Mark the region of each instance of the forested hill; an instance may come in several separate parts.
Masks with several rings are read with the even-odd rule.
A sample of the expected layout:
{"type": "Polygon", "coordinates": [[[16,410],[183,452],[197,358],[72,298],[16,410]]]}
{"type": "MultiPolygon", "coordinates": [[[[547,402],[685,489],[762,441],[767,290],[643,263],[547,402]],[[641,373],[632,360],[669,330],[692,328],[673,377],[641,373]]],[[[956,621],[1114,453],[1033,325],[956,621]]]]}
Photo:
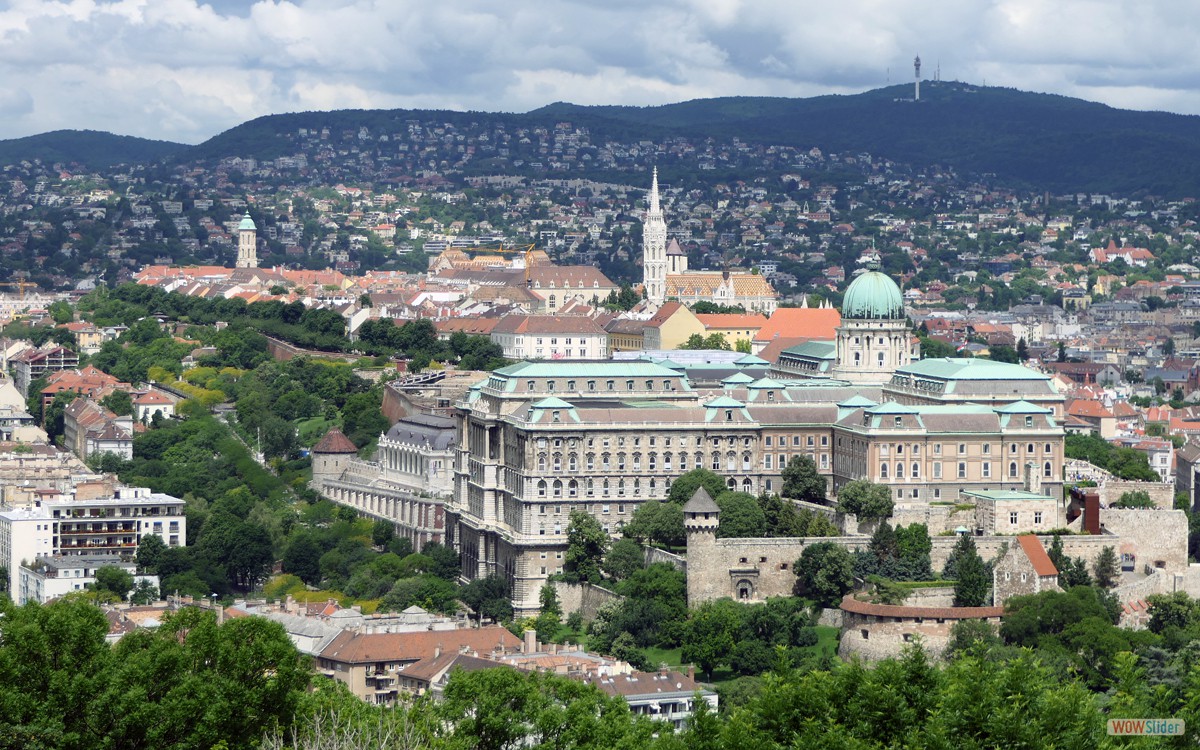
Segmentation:
{"type": "MultiPolygon", "coordinates": [[[[1072,98],[954,82],[923,82],[920,102],[912,102],[912,84],[892,86],[854,95],[805,98],[735,97],[697,100],[658,107],[581,106],[559,102],[524,114],[417,110],[349,110],[271,115],[246,122],[193,147],[85,131],[62,131],[0,143],[0,165],[25,158],[82,162],[94,167],[121,162],[149,162],[169,157],[182,163],[236,156],[270,159],[296,153],[295,134],[302,129],[352,132],[364,128],[373,133],[402,133],[411,122],[551,128],[562,121],[589,128],[594,142],[656,140],[671,136],[737,138],[750,143],[787,145],[839,153],[865,152],[915,166],[940,165],[966,175],[995,174],[1002,183],[1055,192],[1097,192],[1123,195],[1200,196],[1200,117],[1124,110],[1072,98]]],[[[508,162],[475,161],[467,170],[520,171],[508,162]]]]}
{"type": "Polygon", "coordinates": [[[27,137],[0,141],[0,166],[36,159],[49,163],[79,164],[90,169],[104,169],[117,164],[141,164],[155,161],[187,149],[187,144],[160,141],[88,130],[60,130],[27,137]]]}
{"type": "Polygon", "coordinates": [[[866,152],[916,166],[941,165],[965,174],[995,174],[1004,182],[1057,192],[1081,191],[1182,197],[1200,195],[1200,117],[1124,110],[1072,98],[954,82],[923,82],[921,102],[912,102],[912,85],[897,85],[853,95],[804,98],[737,97],[705,99],[655,107],[581,106],[559,102],[524,114],[403,110],[318,112],[268,116],[240,125],[188,151],[182,158],[210,158],[233,154],[271,158],[286,154],[287,142],[282,136],[303,128],[351,129],[365,126],[373,131],[398,132],[411,120],[446,122],[459,126],[489,120],[511,127],[552,127],[561,120],[588,127],[596,140],[632,141],[673,136],[738,138],[753,143],[816,147],[828,152],[866,152]]]}

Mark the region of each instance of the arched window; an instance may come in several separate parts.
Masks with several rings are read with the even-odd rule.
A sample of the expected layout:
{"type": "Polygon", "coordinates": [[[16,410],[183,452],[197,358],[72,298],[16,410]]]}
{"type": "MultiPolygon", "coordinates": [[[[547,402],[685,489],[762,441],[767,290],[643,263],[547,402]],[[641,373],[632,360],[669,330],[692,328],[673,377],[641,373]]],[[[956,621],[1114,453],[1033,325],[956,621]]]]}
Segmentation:
{"type": "Polygon", "coordinates": [[[742,471],[751,471],[751,463],[752,459],[751,454],[752,453],[746,452],[742,454],[742,471]]]}
{"type": "Polygon", "coordinates": [[[889,476],[889,465],[883,462],[880,466],[880,479],[887,479],[889,476]]]}
{"type": "Polygon", "coordinates": [[[618,480],[618,496],[624,496],[626,489],[625,481],[623,478],[618,480]]]}
{"type": "Polygon", "coordinates": [[[609,453],[603,453],[602,456],[602,469],[606,470],[610,470],[610,465],[611,457],[609,453]]]}
{"type": "Polygon", "coordinates": [[[553,493],[553,497],[562,497],[563,483],[559,480],[555,480],[552,487],[553,493]]]}
{"type": "Polygon", "coordinates": [[[653,452],[648,454],[648,471],[657,471],[657,454],[653,452]]]}
{"type": "Polygon", "coordinates": [[[712,469],[715,471],[719,471],[721,466],[720,461],[720,454],[715,451],[712,455],[712,469]]]}
{"type": "Polygon", "coordinates": [[[1043,469],[1044,477],[1048,478],[1052,478],[1053,474],[1052,464],[1049,462],[1045,462],[1043,469]]]}
{"type": "Polygon", "coordinates": [[[589,497],[594,495],[594,481],[590,478],[586,480],[586,493],[589,497]]]}
{"type": "Polygon", "coordinates": [[[634,471],[641,471],[641,452],[635,452],[632,456],[632,467],[634,471]]]}
{"type": "Polygon", "coordinates": [[[578,493],[578,484],[576,480],[569,480],[567,487],[568,497],[572,498],[577,497],[578,493]]]}
{"type": "Polygon", "coordinates": [[[1013,443],[1014,444],[1010,444],[1010,453],[1015,454],[1017,453],[1018,449],[1018,448],[1017,444],[1013,443]]]}
{"type": "Polygon", "coordinates": [[[553,461],[552,463],[554,472],[559,473],[562,471],[562,453],[554,453],[553,456],[553,461]]]}
{"type": "Polygon", "coordinates": [[[547,490],[547,484],[544,480],[540,480],[537,484],[537,492],[539,497],[545,497],[547,490]]]}
{"type": "Polygon", "coordinates": [[[1009,477],[1015,478],[1019,476],[1018,468],[1018,464],[1015,462],[1010,462],[1009,467],[1009,477]]]}
{"type": "Polygon", "coordinates": [[[586,462],[587,470],[591,471],[595,469],[595,453],[588,453],[586,457],[586,462]]]}
{"type": "Polygon", "coordinates": [[[912,463],[912,471],[911,475],[913,479],[918,479],[920,476],[920,468],[919,463],[912,463]]]}
{"type": "Polygon", "coordinates": [[[1035,450],[1035,447],[1033,443],[1029,443],[1028,445],[1027,443],[1027,453],[1029,454],[1033,454],[1035,450]]]}
{"type": "Polygon", "coordinates": [[[617,454],[617,469],[620,471],[624,471],[626,466],[626,454],[622,452],[617,454]]]}
{"type": "Polygon", "coordinates": [[[733,477],[728,478],[726,483],[728,488],[731,490],[735,490],[737,486],[736,481],[733,477]]]}
{"type": "Polygon", "coordinates": [[[640,496],[641,490],[640,479],[635,478],[633,484],[633,496],[640,496]]]}
{"type": "Polygon", "coordinates": [[[547,461],[547,455],[544,453],[540,453],[538,456],[538,469],[540,473],[546,471],[547,461]]]}
{"type": "Polygon", "coordinates": [[[904,463],[897,463],[895,466],[895,479],[904,479],[904,463]]]}
{"type": "Polygon", "coordinates": [[[752,480],[749,478],[744,478],[742,482],[742,491],[748,493],[752,494],[753,486],[752,480]]]}
{"type": "Polygon", "coordinates": [[[610,492],[610,483],[608,479],[604,479],[602,486],[602,493],[605,497],[609,496],[610,492]]]}
{"type": "Polygon", "coordinates": [[[726,465],[728,471],[732,471],[736,470],[737,462],[737,454],[731,451],[726,454],[726,465]]]}
{"type": "Polygon", "coordinates": [[[568,470],[573,473],[578,471],[578,457],[576,453],[571,453],[568,457],[568,470]]]}

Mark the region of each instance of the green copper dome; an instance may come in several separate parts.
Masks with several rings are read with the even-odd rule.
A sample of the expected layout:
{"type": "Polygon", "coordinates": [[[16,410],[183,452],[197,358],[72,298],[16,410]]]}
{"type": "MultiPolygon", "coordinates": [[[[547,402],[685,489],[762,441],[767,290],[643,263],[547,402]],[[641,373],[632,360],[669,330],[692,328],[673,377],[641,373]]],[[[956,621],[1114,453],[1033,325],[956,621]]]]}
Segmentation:
{"type": "Polygon", "coordinates": [[[239,231],[252,230],[256,230],[256,227],[249,213],[247,211],[238,226],[239,231]]]}
{"type": "Polygon", "coordinates": [[[841,312],[842,318],[855,319],[904,319],[906,315],[902,294],[897,284],[888,276],[880,272],[878,262],[872,261],[867,264],[867,271],[854,279],[845,292],[841,312]]]}

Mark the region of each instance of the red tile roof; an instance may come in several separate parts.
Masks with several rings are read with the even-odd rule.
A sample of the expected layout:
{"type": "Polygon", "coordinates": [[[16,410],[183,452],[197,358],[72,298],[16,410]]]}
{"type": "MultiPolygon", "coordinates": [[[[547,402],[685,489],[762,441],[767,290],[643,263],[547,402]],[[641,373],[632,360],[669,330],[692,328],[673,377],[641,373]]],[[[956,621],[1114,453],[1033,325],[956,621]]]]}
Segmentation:
{"type": "Polygon", "coordinates": [[[1036,535],[1026,534],[1017,537],[1022,549],[1032,564],[1036,573],[1039,577],[1058,576],[1058,570],[1050,559],[1045,549],[1036,535]]]}
{"type": "Polygon", "coordinates": [[[824,340],[832,340],[836,338],[836,329],[842,320],[839,311],[834,308],[778,308],[756,334],[755,341],[762,342],[785,337],[824,340]]]}
{"type": "Polygon", "coordinates": [[[423,631],[404,633],[357,633],[347,630],[336,637],[321,653],[322,658],[348,663],[357,663],[383,661],[415,661],[433,656],[436,649],[440,648],[444,652],[458,652],[465,648],[481,654],[489,653],[502,647],[507,651],[516,651],[521,645],[521,641],[505,628],[500,626],[438,631],[423,631]]]}
{"type": "Polygon", "coordinates": [[[311,453],[341,454],[357,453],[357,447],[336,427],[332,427],[325,435],[312,449],[311,453]]]}

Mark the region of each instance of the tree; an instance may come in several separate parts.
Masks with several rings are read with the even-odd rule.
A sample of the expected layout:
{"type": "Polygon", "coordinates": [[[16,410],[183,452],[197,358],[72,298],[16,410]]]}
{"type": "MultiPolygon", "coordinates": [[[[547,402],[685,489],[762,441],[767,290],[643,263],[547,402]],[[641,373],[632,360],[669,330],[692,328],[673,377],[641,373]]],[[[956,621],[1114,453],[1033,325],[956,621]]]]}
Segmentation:
{"type": "Polygon", "coordinates": [[[1025,338],[1023,337],[1018,340],[1017,349],[1017,357],[1019,362],[1023,363],[1029,359],[1028,347],[1025,338]]]}
{"type": "Polygon", "coordinates": [[[1062,363],[1067,361],[1066,349],[1065,342],[1060,341],[1058,345],[1057,354],[1056,358],[1057,362],[1062,363]]]}
{"type": "Polygon", "coordinates": [[[989,357],[994,361],[1010,363],[1018,363],[1019,359],[1018,352],[1010,346],[1001,344],[988,347],[989,357]]]}
{"type": "Polygon", "coordinates": [[[815,462],[807,456],[796,455],[791,457],[782,471],[783,486],[781,491],[782,497],[814,503],[821,503],[825,501],[827,490],[827,482],[818,472],[815,462]]]}
{"type": "Polygon", "coordinates": [[[954,588],[954,605],[960,607],[976,607],[985,606],[990,599],[991,576],[986,565],[978,553],[972,537],[964,534],[960,536],[959,542],[954,550],[959,553],[956,563],[956,580],[954,588]]]}
{"type": "Polygon", "coordinates": [[[510,599],[510,589],[506,579],[498,576],[489,576],[485,578],[472,580],[460,589],[459,598],[472,609],[479,621],[486,617],[498,622],[512,620],[513,610],[510,599]]]}
{"type": "Polygon", "coordinates": [[[605,556],[602,569],[609,577],[617,581],[627,579],[637,571],[645,567],[645,554],[640,544],[630,538],[623,538],[613,543],[605,556]]]}
{"type": "Polygon", "coordinates": [[[705,602],[692,610],[683,633],[681,656],[685,661],[694,662],[711,680],[713,669],[718,665],[726,662],[732,652],[742,625],[742,618],[739,606],[728,598],[705,602]]]}
{"type": "Polygon", "coordinates": [[[1114,508],[1145,509],[1156,508],[1157,506],[1146,491],[1137,490],[1124,492],[1113,505],[1114,508]]]}
{"type": "Polygon", "coordinates": [[[684,518],[681,505],[671,502],[661,503],[655,500],[649,500],[635,510],[629,522],[623,527],[622,532],[627,538],[645,541],[671,547],[682,546],[685,542],[684,518]]]}
{"type": "Polygon", "coordinates": [[[98,591],[106,591],[114,594],[121,599],[124,600],[134,586],[134,578],[131,573],[117,566],[102,566],[96,570],[94,589],[98,591]]]}
{"type": "Polygon", "coordinates": [[[681,506],[687,503],[695,493],[698,488],[703,487],[711,497],[715,498],[727,489],[724,479],[717,474],[706,469],[698,468],[684,474],[672,481],[668,495],[667,501],[681,506]]]}
{"type": "Polygon", "coordinates": [[[138,581],[129,597],[131,603],[137,605],[148,605],[159,599],[160,595],[159,588],[147,580],[143,579],[138,581]]]}
{"type": "Polygon", "coordinates": [[[297,576],[308,585],[317,585],[321,579],[320,561],[323,551],[312,534],[306,531],[301,531],[294,536],[287,547],[282,560],[282,570],[287,573],[291,573],[297,576]]]}
{"type": "Polygon", "coordinates": [[[128,416],[133,414],[133,407],[131,395],[128,392],[120,390],[115,390],[100,400],[101,405],[108,409],[118,416],[128,416]]]}
{"type": "Polygon", "coordinates": [[[800,593],[807,593],[824,606],[835,607],[853,586],[853,558],[845,548],[835,542],[821,542],[805,547],[794,568],[800,593]]]}
{"type": "Polygon", "coordinates": [[[568,530],[568,546],[564,563],[564,575],[569,581],[580,582],[599,583],[601,579],[600,566],[609,545],[609,536],[593,516],[582,511],[575,511],[570,514],[568,530]]]}
{"type": "Polygon", "coordinates": [[[373,526],[372,531],[372,542],[376,547],[387,548],[394,537],[395,527],[392,522],[384,519],[378,519],[373,526]]]}
{"type": "Polygon", "coordinates": [[[1119,578],[1120,572],[1119,561],[1112,546],[1105,546],[1095,561],[1093,567],[1093,574],[1096,584],[1102,588],[1114,588],[1119,578]]]}
{"type": "Polygon", "coordinates": [[[894,509],[894,504],[888,486],[871,482],[867,480],[855,480],[844,485],[838,494],[839,510],[845,513],[853,514],[860,520],[877,520],[890,517],[894,509]]]}
{"type": "Polygon", "coordinates": [[[148,534],[143,536],[136,554],[136,561],[139,568],[148,573],[157,573],[158,562],[167,548],[158,534],[148,534]]]}
{"type": "Polygon", "coordinates": [[[763,537],[766,532],[766,516],[754,496],[743,492],[725,491],[716,497],[715,501],[720,509],[719,525],[717,531],[717,537],[763,537]]]}

